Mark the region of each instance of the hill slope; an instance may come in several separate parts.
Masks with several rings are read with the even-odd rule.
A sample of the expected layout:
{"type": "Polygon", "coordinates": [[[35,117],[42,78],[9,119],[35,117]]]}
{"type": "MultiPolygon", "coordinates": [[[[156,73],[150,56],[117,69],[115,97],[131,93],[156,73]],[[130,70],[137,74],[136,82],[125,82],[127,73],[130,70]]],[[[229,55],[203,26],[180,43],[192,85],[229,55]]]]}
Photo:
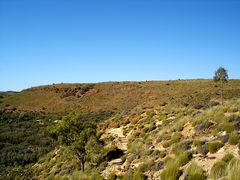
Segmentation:
{"type": "Polygon", "coordinates": [[[224,96],[225,102],[224,106],[220,105],[220,86],[210,80],[177,80],[179,81],[143,82],[115,82],[92,84],[60,84],[31,88],[15,94],[2,95],[0,106],[0,153],[5,155],[0,158],[0,178],[7,178],[21,177],[25,179],[145,179],[218,179],[239,179],[240,163],[239,157],[240,147],[239,139],[240,135],[240,80],[232,80],[224,86],[224,96]]]}
{"type": "MultiPolygon", "coordinates": [[[[3,99],[1,105],[2,108],[7,105],[13,106],[19,109],[31,111],[65,112],[82,111],[112,111],[117,112],[130,110],[138,105],[145,107],[151,107],[163,105],[176,106],[189,106],[198,108],[205,107],[209,107],[211,100],[220,100],[220,85],[215,83],[211,80],[179,80],[175,81],[161,81],[139,82],[115,82],[91,84],[58,84],[54,85],[31,88],[3,99]]],[[[240,97],[240,80],[230,80],[224,88],[224,98],[227,99],[236,98],[240,97]]]]}

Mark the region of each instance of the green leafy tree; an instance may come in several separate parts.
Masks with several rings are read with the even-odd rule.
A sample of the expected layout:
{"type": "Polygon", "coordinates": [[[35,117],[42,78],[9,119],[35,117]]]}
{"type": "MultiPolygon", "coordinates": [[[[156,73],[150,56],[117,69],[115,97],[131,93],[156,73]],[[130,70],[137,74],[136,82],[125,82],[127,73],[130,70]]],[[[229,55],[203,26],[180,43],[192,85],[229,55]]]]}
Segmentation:
{"type": "Polygon", "coordinates": [[[215,74],[213,78],[214,82],[221,82],[221,100],[223,106],[223,93],[224,83],[227,83],[229,78],[228,75],[228,73],[226,69],[222,67],[219,67],[215,72],[215,74]]]}
{"type": "Polygon", "coordinates": [[[54,127],[50,128],[50,133],[53,137],[57,138],[59,143],[66,146],[70,147],[70,148],[74,153],[82,171],[84,171],[84,165],[87,160],[93,164],[93,165],[97,165],[101,158],[100,153],[102,146],[96,136],[96,122],[93,120],[89,119],[86,117],[76,117],[66,116],[68,117],[64,117],[60,123],[54,127]]]}
{"type": "Polygon", "coordinates": [[[86,155],[86,159],[96,168],[99,162],[101,161],[102,157],[101,151],[103,148],[103,146],[99,141],[95,135],[92,135],[88,140],[85,146],[86,155]]]}

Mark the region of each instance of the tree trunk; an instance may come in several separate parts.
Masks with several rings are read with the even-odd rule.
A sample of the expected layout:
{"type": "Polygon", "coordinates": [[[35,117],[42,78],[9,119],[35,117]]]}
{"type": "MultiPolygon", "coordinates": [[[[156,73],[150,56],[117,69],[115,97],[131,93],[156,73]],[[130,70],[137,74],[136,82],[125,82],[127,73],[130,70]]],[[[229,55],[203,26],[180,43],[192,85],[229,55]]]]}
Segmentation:
{"type": "Polygon", "coordinates": [[[77,151],[77,159],[80,165],[81,170],[84,172],[84,167],[85,169],[84,165],[86,160],[85,155],[85,153],[80,153],[82,152],[77,151]]]}
{"type": "Polygon", "coordinates": [[[81,161],[81,169],[84,173],[84,166],[85,162],[83,158],[81,161]]]}

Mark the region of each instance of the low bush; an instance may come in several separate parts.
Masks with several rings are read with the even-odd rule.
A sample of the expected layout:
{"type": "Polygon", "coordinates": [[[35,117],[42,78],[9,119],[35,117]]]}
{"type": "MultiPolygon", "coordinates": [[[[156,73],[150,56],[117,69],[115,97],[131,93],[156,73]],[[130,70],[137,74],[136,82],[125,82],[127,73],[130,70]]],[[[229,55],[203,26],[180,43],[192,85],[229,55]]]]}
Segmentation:
{"type": "Polygon", "coordinates": [[[226,122],[220,125],[220,130],[225,131],[228,133],[232,133],[230,132],[234,131],[235,127],[234,125],[228,122],[226,122]]]}
{"type": "Polygon", "coordinates": [[[142,131],[140,135],[141,138],[145,139],[147,135],[146,134],[146,133],[142,131]]]}
{"type": "Polygon", "coordinates": [[[225,155],[222,159],[222,161],[226,162],[227,163],[231,161],[234,157],[232,154],[229,153],[225,155]]]}
{"type": "Polygon", "coordinates": [[[231,113],[234,113],[238,111],[239,110],[238,107],[239,106],[233,105],[230,107],[229,107],[227,111],[231,113]]]}
{"type": "Polygon", "coordinates": [[[172,164],[167,166],[162,172],[160,176],[161,178],[161,180],[176,180],[181,176],[181,172],[176,164],[172,163],[172,164]]]}
{"type": "Polygon", "coordinates": [[[150,154],[151,156],[152,150],[144,150],[140,152],[140,157],[145,158],[143,157],[148,157],[150,154]]]}
{"type": "Polygon", "coordinates": [[[98,173],[92,173],[88,179],[91,180],[104,180],[104,178],[98,173]]]}
{"type": "Polygon", "coordinates": [[[193,145],[197,147],[202,146],[204,143],[205,142],[197,139],[193,141],[193,145]]]}
{"type": "Polygon", "coordinates": [[[132,120],[131,123],[132,124],[134,125],[138,123],[139,119],[136,118],[132,120]]]}
{"type": "Polygon", "coordinates": [[[214,153],[218,151],[223,145],[221,142],[217,141],[215,141],[207,143],[207,147],[210,153],[214,153]]]}
{"type": "Polygon", "coordinates": [[[150,169],[150,165],[148,163],[144,163],[138,166],[140,167],[136,168],[141,172],[143,173],[149,170],[150,169]]]}
{"type": "Polygon", "coordinates": [[[227,168],[228,172],[228,179],[231,180],[239,180],[240,174],[240,160],[235,158],[232,158],[232,159],[229,163],[227,168]]]}
{"type": "Polygon", "coordinates": [[[129,172],[125,174],[124,174],[119,177],[121,180],[132,180],[133,178],[133,172],[129,172]]]}
{"type": "Polygon", "coordinates": [[[194,162],[193,161],[189,167],[188,167],[186,171],[187,179],[190,180],[203,180],[205,179],[204,172],[201,167],[200,167],[194,162]]]}
{"type": "Polygon", "coordinates": [[[98,170],[101,171],[103,171],[107,165],[108,164],[107,161],[105,161],[99,164],[101,165],[98,166],[98,170]]]}
{"type": "Polygon", "coordinates": [[[218,161],[220,162],[215,163],[211,169],[210,173],[210,177],[214,179],[215,179],[221,178],[227,175],[227,168],[226,170],[227,166],[227,163],[223,161],[218,161]]]}
{"type": "Polygon", "coordinates": [[[151,118],[155,115],[157,114],[152,110],[148,111],[146,112],[148,113],[146,113],[149,118],[151,118]]]}
{"type": "Polygon", "coordinates": [[[185,141],[181,142],[177,144],[172,148],[172,152],[175,153],[180,150],[182,151],[186,151],[191,149],[191,147],[192,141],[185,141]]]}
{"type": "Polygon", "coordinates": [[[167,155],[164,159],[164,164],[168,166],[168,165],[175,164],[176,164],[176,162],[174,158],[168,155],[168,157],[167,155]]]}
{"type": "Polygon", "coordinates": [[[192,157],[192,153],[188,151],[183,152],[185,151],[180,151],[177,155],[177,164],[178,162],[179,166],[182,166],[186,164],[190,161],[192,157]]]}
{"type": "Polygon", "coordinates": [[[116,180],[117,178],[117,177],[113,172],[109,174],[107,178],[107,180],[116,180]]]}
{"type": "Polygon", "coordinates": [[[230,134],[228,142],[229,144],[234,145],[238,144],[239,140],[239,135],[235,132],[234,132],[230,133],[230,134]]]}
{"type": "Polygon", "coordinates": [[[172,144],[179,142],[181,138],[182,137],[180,133],[174,133],[171,138],[170,141],[171,145],[172,144]]]}
{"type": "Polygon", "coordinates": [[[171,146],[171,143],[168,141],[164,141],[162,144],[164,148],[167,148],[171,146]]]}
{"type": "Polygon", "coordinates": [[[135,170],[133,176],[133,180],[146,180],[147,178],[148,177],[144,175],[141,171],[135,170]]]}
{"type": "Polygon", "coordinates": [[[204,144],[202,145],[197,147],[197,153],[199,153],[205,156],[205,154],[206,156],[209,151],[208,148],[206,144],[204,144]]]}

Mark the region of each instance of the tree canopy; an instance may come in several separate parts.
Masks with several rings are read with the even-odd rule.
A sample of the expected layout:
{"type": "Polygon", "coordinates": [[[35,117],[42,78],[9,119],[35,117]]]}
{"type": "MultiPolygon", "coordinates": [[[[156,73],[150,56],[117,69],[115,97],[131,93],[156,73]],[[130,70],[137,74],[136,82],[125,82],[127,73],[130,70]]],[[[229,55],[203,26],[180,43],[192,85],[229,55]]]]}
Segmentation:
{"type": "Polygon", "coordinates": [[[223,82],[227,82],[229,78],[228,75],[228,73],[226,69],[222,67],[219,67],[215,72],[214,78],[213,78],[215,82],[222,81],[223,82]]]}
{"type": "Polygon", "coordinates": [[[223,83],[226,83],[228,80],[229,79],[228,74],[226,69],[222,67],[219,67],[215,72],[215,74],[213,78],[215,82],[219,82],[220,80],[221,84],[221,99],[223,105],[223,83]]]}

